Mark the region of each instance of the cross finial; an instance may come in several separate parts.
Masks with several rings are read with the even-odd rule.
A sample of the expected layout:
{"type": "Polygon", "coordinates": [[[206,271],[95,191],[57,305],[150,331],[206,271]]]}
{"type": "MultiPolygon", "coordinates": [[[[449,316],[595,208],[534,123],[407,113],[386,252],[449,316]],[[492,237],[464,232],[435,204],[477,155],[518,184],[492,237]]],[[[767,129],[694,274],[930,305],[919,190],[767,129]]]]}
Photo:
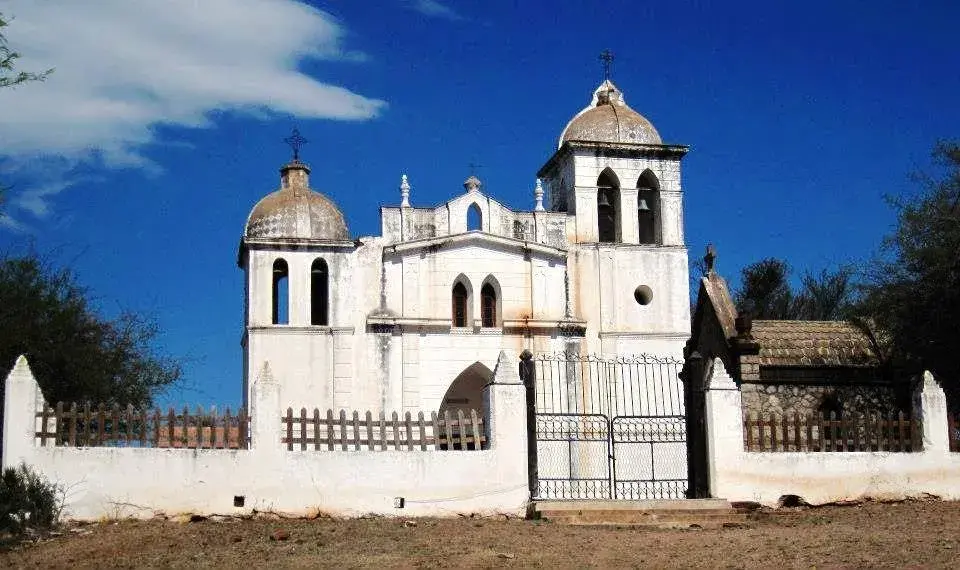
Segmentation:
{"type": "Polygon", "coordinates": [[[713,274],[714,272],[717,255],[716,249],[713,244],[708,244],[706,253],[704,257],[704,261],[706,266],[706,271],[708,276],[713,274]]]}
{"type": "Polygon", "coordinates": [[[299,162],[299,152],[303,145],[309,142],[308,140],[302,137],[298,129],[294,128],[290,137],[284,138],[283,141],[289,146],[290,146],[293,152],[293,162],[299,162]]]}
{"type": "Polygon", "coordinates": [[[475,176],[477,172],[475,171],[479,168],[482,168],[483,166],[484,165],[473,162],[470,162],[468,165],[470,169],[470,172],[471,176],[475,176]]]}
{"type": "Polygon", "coordinates": [[[600,55],[599,58],[602,63],[603,67],[604,75],[604,80],[610,80],[612,64],[615,58],[613,53],[609,49],[605,49],[600,55]]]}

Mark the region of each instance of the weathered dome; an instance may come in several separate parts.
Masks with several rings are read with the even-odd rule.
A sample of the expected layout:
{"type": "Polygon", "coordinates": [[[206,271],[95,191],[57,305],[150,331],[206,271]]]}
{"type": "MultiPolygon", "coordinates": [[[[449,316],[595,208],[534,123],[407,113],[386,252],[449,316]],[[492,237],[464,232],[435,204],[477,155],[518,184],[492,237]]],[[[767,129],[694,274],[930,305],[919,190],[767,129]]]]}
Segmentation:
{"type": "Polygon", "coordinates": [[[569,140],[617,143],[662,144],[660,136],[650,121],[632,109],[625,103],[622,92],[609,80],[605,80],[595,91],[590,105],[578,113],[567,125],[562,134],[558,146],[569,140]]]}
{"type": "Polygon", "coordinates": [[[248,217],[245,230],[245,238],[286,238],[332,240],[341,241],[350,239],[343,214],[335,204],[326,196],[309,188],[308,183],[309,167],[301,162],[295,161],[284,166],[281,170],[281,189],[266,196],[255,205],[248,217]]]}

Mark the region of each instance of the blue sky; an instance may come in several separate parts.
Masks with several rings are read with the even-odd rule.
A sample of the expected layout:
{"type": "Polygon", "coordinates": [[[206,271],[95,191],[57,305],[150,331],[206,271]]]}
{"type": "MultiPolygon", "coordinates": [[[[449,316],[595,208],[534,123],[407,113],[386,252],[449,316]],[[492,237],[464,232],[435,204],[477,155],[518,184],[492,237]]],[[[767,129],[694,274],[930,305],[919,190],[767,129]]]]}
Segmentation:
{"type": "Polygon", "coordinates": [[[127,308],[156,316],[163,331],[162,349],[187,358],[187,378],[163,402],[236,404],[240,399],[242,303],[242,275],[236,264],[237,246],[249,208],[277,185],[277,169],[290,155],[281,141],[295,125],[311,142],[302,153],[313,169],[312,185],[339,203],[355,236],[379,233],[378,205],[398,203],[400,173],[409,174],[414,205],[436,204],[460,192],[473,162],[487,192],[514,208],[532,208],[536,170],[548,159],[567,120],[587,103],[602,74],[596,55],[607,47],[617,55],[612,75],[630,105],[652,121],[666,142],[692,146],[683,166],[687,242],[694,258],[711,242],[718,246],[720,271],[732,279],[743,265],[766,256],[784,257],[799,271],[870,260],[895,218],[882,195],[910,193],[909,172],[925,167],[934,141],[960,134],[960,77],[955,38],[960,9],[957,2],[730,2],[358,0],[301,3],[294,0],[103,0],[81,6],[65,0],[0,0],[0,11],[15,18],[6,35],[28,69],[57,68],[47,82],[0,92],[0,176],[13,185],[0,226],[0,251],[15,252],[31,247],[75,269],[107,315],[127,308]]]}

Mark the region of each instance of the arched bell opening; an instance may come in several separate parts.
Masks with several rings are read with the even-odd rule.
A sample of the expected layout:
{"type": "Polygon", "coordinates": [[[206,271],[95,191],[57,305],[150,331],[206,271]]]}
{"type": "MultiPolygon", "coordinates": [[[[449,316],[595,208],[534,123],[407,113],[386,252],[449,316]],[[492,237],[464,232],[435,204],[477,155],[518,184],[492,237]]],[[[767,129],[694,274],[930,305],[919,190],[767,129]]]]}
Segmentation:
{"type": "Polygon", "coordinates": [[[661,243],[660,182],[650,169],[643,171],[637,182],[638,194],[638,243],[652,245],[661,243]]]}
{"type": "Polygon", "coordinates": [[[318,326],[325,326],[329,325],[329,275],[328,266],[325,260],[321,258],[317,258],[313,263],[311,267],[311,325],[318,326]]]}
{"type": "Polygon", "coordinates": [[[620,185],[615,173],[610,168],[606,168],[599,176],[597,182],[597,207],[598,241],[604,243],[620,242],[620,225],[619,221],[620,209],[620,185]]]}
{"type": "MultiPolygon", "coordinates": [[[[462,412],[465,419],[470,420],[472,416],[471,411],[476,411],[476,417],[481,420],[485,417],[486,413],[483,400],[483,388],[492,382],[493,372],[480,362],[476,362],[464,370],[454,379],[444,396],[437,416],[442,419],[446,412],[452,423],[458,419],[458,412],[462,412]]],[[[478,449],[473,441],[474,433],[472,424],[468,426],[458,426],[453,431],[460,431],[454,441],[467,441],[465,446],[449,446],[444,443],[438,446],[438,449],[478,449]]],[[[480,430],[481,436],[484,430],[480,430]]]]}
{"type": "Polygon", "coordinates": [[[275,325],[282,324],[284,325],[289,323],[289,271],[287,262],[283,258],[279,258],[274,261],[272,268],[272,289],[271,293],[272,315],[271,322],[275,325]]]}

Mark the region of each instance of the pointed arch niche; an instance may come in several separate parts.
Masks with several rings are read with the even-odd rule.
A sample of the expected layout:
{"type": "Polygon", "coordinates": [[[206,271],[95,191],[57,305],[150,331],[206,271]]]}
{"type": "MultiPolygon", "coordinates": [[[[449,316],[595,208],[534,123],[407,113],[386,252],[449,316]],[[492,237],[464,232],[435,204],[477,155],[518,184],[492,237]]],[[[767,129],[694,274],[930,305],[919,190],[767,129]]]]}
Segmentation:
{"type": "Polygon", "coordinates": [[[485,328],[492,328],[502,326],[502,299],[500,283],[491,274],[485,278],[481,288],[481,326],[485,328]]]}
{"type": "Polygon", "coordinates": [[[322,258],[318,258],[313,261],[311,268],[311,325],[318,326],[329,326],[329,274],[327,262],[322,258]]]}
{"type": "Polygon", "coordinates": [[[451,419],[457,418],[457,411],[462,411],[465,417],[470,417],[470,410],[476,410],[479,419],[485,417],[485,409],[483,399],[483,388],[492,382],[493,372],[480,362],[475,362],[462,371],[453,381],[444,395],[439,411],[439,416],[443,417],[444,412],[449,412],[451,419]]]}
{"type": "Polygon", "coordinates": [[[603,170],[597,179],[597,202],[598,242],[611,243],[620,242],[620,225],[619,221],[620,205],[620,183],[615,173],[608,167],[603,170]]]}
{"type": "Polygon", "coordinates": [[[461,328],[472,326],[472,287],[469,280],[465,275],[461,274],[454,281],[451,291],[452,313],[452,327],[461,328]]]}
{"type": "Polygon", "coordinates": [[[482,231],[483,227],[482,222],[483,215],[480,207],[477,203],[473,203],[467,210],[467,231],[482,231]]]}
{"type": "Polygon", "coordinates": [[[271,293],[272,313],[272,324],[282,324],[284,325],[289,323],[289,271],[287,262],[281,258],[277,258],[272,265],[272,289],[271,293]]]}
{"type": "Polygon", "coordinates": [[[640,176],[637,183],[638,193],[638,243],[643,244],[661,244],[661,222],[660,187],[659,180],[653,172],[647,169],[640,176]]]}

